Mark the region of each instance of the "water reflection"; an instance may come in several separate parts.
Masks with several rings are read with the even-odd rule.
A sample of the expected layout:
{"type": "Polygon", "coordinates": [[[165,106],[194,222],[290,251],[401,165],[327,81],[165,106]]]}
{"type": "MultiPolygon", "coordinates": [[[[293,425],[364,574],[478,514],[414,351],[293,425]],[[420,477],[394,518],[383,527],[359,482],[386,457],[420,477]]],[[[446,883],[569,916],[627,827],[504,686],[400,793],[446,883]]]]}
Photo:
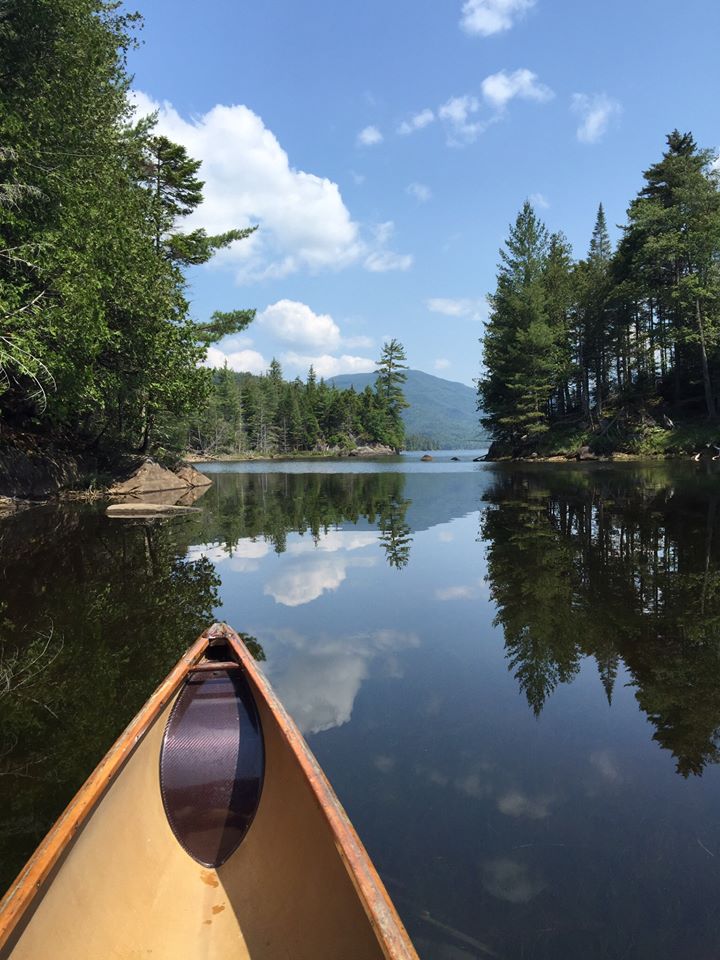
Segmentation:
{"type": "Polygon", "coordinates": [[[503,627],[509,665],[536,716],[559,685],[570,683],[577,675],[584,657],[593,657],[607,700],[611,704],[619,665],[625,663],[639,704],[656,729],[653,739],[675,756],[678,773],[700,775],[706,765],[718,762],[720,741],[720,495],[715,478],[690,477],[679,487],[672,470],[658,466],[644,475],[642,471],[544,472],[513,470],[498,473],[484,500],[491,505],[481,517],[481,538],[488,543],[488,581],[497,610],[496,623],[503,627]]]}
{"type": "Polygon", "coordinates": [[[424,960],[476,957],[656,960],[714,956],[720,914],[716,893],[720,877],[719,653],[720,557],[716,479],[682,465],[472,466],[444,474],[439,463],[431,473],[291,474],[222,472],[202,500],[203,513],[153,524],[119,525],[88,506],[32,511],[0,525],[3,585],[2,665],[16,692],[0,696],[0,717],[7,753],[0,761],[0,855],[6,880],[196,631],[218,615],[250,634],[279,695],[306,735],[386,881],[424,960]]]}
{"type": "MultiPolygon", "coordinates": [[[[405,476],[399,473],[322,474],[237,473],[216,475],[216,482],[205,502],[212,501],[214,509],[205,513],[205,521],[198,530],[215,549],[214,560],[223,560],[222,554],[235,558],[259,559],[271,548],[279,555],[287,550],[287,533],[309,534],[314,545],[324,552],[355,549],[370,542],[380,542],[390,567],[402,568],[408,563],[412,543],[411,530],[405,518],[411,501],[403,496],[405,476]],[[379,530],[381,536],[356,534],[354,540],[339,538],[335,528],[342,524],[357,524],[361,519],[379,530]]],[[[304,599],[292,589],[290,606],[311,601],[327,589],[334,589],[344,578],[343,564],[326,564],[315,572],[315,594],[304,599]]],[[[297,553],[313,551],[295,544],[290,552],[297,553]]]]}
{"type": "Polygon", "coordinates": [[[220,581],[207,558],[185,563],[177,554],[178,539],[182,540],[183,526],[121,525],[108,520],[98,510],[76,507],[32,509],[0,523],[0,741],[0,888],[5,888],[77,788],[178,657],[211,618],[220,581]]]}

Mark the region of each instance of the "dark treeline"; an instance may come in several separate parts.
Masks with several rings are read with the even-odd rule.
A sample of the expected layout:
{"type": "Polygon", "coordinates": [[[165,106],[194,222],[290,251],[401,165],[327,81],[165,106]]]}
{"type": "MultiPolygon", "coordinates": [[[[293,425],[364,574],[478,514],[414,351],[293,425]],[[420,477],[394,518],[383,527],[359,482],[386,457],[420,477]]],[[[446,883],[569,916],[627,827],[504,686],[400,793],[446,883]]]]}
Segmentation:
{"type": "Polygon", "coordinates": [[[655,414],[660,425],[672,427],[669,416],[716,417],[720,385],[720,174],[711,151],[699,149],[692,136],[673,131],[661,159],[644,172],[644,185],[630,204],[619,244],[613,250],[603,209],[600,205],[586,258],[577,262],[563,233],[549,233],[527,201],[510,231],[501,259],[484,344],[485,377],[479,383],[479,400],[494,438],[514,453],[532,448],[550,428],[577,423],[596,431],[598,444],[615,419],[645,410],[655,414]]]}
{"type": "Polygon", "coordinates": [[[354,389],[340,390],[318,379],[311,366],[306,383],[298,378],[289,382],[284,380],[280,363],[273,360],[266,375],[237,374],[225,367],[214,372],[213,385],[207,404],[201,407],[179,427],[177,443],[204,455],[256,452],[261,455],[334,450],[351,451],[359,445],[382,444],[397,450],[404,446],[405,437],[402,411],[406,404],[402,390],[405,379],[405,353],[401,344],[393,339],[385,344],[379,361],[374,389],[368,386],[358,394],[354,389]]]}
{"type": "Polygon", "coordinates": [[[550,475],[513,471],[501,474],[485,499],[491,503],[482,520],[482,536],[488,540],[488,571],[492,597],[497,606],[497,623],[503,627],[509,664],[536,715],[558,685],[574,679],[584,658],[593,658],[609,702],[623,663],[635,688],[637,701],[655,728],[654,740],[673,754],[681,775],[701,774],[705,766],[720,761],[720,497],[714,475],[699,475],[694,483],[683,474],[682,495],[675,492],[671,472],[663,479],[657,466],[651,471],[554,472],[550,475]]]}
{"type": "Polygon", "coordinates": [[[4,520],[0,532],[0,578],[4,584],[0,601],[0,831],[4,839],[0,868],[0,888],[5,889],[70,799],[153,689],[212,618],[218,599],[219,579],[209,559],[183,560],[191,528],[175,525],[112,525],[101,510],[50,507],[22,512],[4,520]]]}

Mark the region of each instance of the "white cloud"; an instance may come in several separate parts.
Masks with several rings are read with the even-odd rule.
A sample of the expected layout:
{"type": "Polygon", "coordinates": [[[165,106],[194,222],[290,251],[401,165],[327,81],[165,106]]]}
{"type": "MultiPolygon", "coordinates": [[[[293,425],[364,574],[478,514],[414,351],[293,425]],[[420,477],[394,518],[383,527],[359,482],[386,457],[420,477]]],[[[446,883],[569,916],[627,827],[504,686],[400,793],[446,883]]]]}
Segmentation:
{"type": "Polygon", "coordinates": [[[377,127],[370,125],[361,130],[358,135],[357,138],[358,143],[363,146],[370,146],[378,144],[383,141],[383,135],[377,127]]]}
{"type": "Polygon", "coordinates": [[[576,132],[577,138],[580,142],[590,144],[598,142],[605,134],[612,120],[616,119],[622,112],[622,105],[603,93],[587,95],[580,93],[575,93],[572,98],[571,105],[572,111],[580,116],[580,124],[576,132]]]}
{"type": "Polygon", "coordinates": [[[532,900],[545,888],[546,884],[538,874],[532,871],[528,865],[509,858],[500,858],[488,861],[483,865],[482,878],[482,884],[486,891],[496,898],[512,903],[526,903],[532,900]]]}
{"type": "Polygon", "coordinates": [[[316,314],[308,305],[301,302],[284,299],[270,305],[258,314],[256,322],[269,331],[277,338],[286,342],[333,350],[339,346],[341,341],[340,328],[329,314],[316,314]]]}
{"type": "Polygon", "coordinates": [[[325,552],[332,553],[340,551],[352,551],[372,546],[378,542],[378,534],[373,531],[349,531],[331,530],[321,536],[319,540],[303,538],[288,545],[287,554],[292,555],[325,552]]]}
{"type": "Polygon", "coordinates": [[[517,98],[539,102],[545,102],[553,98],[554,94],[550,88],[539,82],[536,74],[526,68],[521,68],[510,73],[504,70],[489,76],[482,81],[482,90],[485,100],[498,111],[502,111],[512,99],[517,98]]]}
{"type": "Polygon", "coordinates": [[[438,109],[438,116],[448,125],[450,133],[448,139],[449,145],[457,146],[463,143],[469,143],[474,141],[480,133],[484,131],[486,125],[477,121],[471,122],[470,117],[478,112],[480,108],[480,101],[474,96],[466,94],[462,96],[450,98],[438,109]]]}
{"type": "Polygon", "coordinates": [[[442,601],[461,599],[473,599],[477,594],[477,589],[472,586],[464,586],[460,585],[440,589],[436,589],[435,594],[437,598],[442,601]]]}
{"type": "Polygon", "coordinates": [[[547,209],[550,207],[550,203],[542,193],[537,192],[530,195],[528,199],[533,206],[539,209],[547,209]]]}
{"type": "Polygon", "coordinates": [[[432,298],[425,302],[427,307],[431,312],[453,317],[466,317],[476,320],[483,319],[485,302],[482,300],[477,300],[465,298],[432,298]]]}
{"type": "Polygon", "coordinates": [[[405,254],[398,254],[386,248],[394,232],[394,221],[388,221],[375,225],[374,230],[375,247],[364,260],[364,267],[371,272],[385,272],[398,270],[403,271],[410,269],[413,263],[413,255],[405,254]]]}
{"type": "Polygon", "coordinates": [[[446,370],[451,366],[451,362],[447,359],[443,358],[437,358],[434,362],[434,368],[439,371],[446,370]]]}
{"type": "Polygon", "coordinates": [[[284,276],[302,269],[317,270],[343,267],[358,260],[364,251],[357,226],[343,202],[338,185],[326,178],[292,168],[287,154],[259,116],[244,105],[216,105],[206,113],[187,121],[168,103],[158,104],[140,91],[132,94],[139,116],[158,110],[158,132],[185,146],[192,157],[202,161],[200,176],[205,182],[203,204],[188,218],[188,226],[207,229],[211,233],[219,233],[232,228],[259,224],[259,230],[248,239],[238,242],[218,255],[217,262],[232,265],[241,281],[284,276]]]}
{"type": "Polygon", "coordinates": [[[365,183],[366,177],[365,175],[357,172],[351,169],[350,173],[354,183],[359,186],[365,183]]]}
{"type": "Polygon", "coordinates": [[[417,182],[413,182],[406,187],[406,192],[420,203],[424,203],[428,201],[432,198],[432,192],[427,185],[417,182]]]}
{"type": "Polygon", "coordinates": [[[397,652],[419,646],[419,639],[415,634],[389,630],[334,637],[317,636],[307,638],[291,630],[276,631],[273,659],[267,666],[267,672],[283,703],[303,733],[315,733],[339,726],[350,720],[355,699],[362,683],[369,674],[371,665],[391,677],[398,677],[393,661],[397,652]]]}
{"type": "Polygon", "coordinates": [[[196,118],[184,119],[169,102],[159,104],[138,90],[130,94],[139,116],[158,111],[157,132],[185,146],[191,156],[203,162],[199,174],[205,183],[203,204],[187,219],[188,228],[204,228],[211,234],[258,224],[260,228],[248,238],[217,254],[215,265],[232,267],[241,282],[280,278],[304,269],[314,273],[328,269],[339,269],[364,261],[368,270],[376,270],[374,255],[378,255],[385,269],[407,269],[413,258],[404,255],[393,255],[362,238],[359,224],[353,220],[343,201],[338,185],[329,179],[293,168],[275,135],[264,125],[263,120],[247,107],[218,105],[196,118]]]}
{"type": "Polygon", "coordinates": [[[402,135],[408,135],[416,131],[424,128],[434,122],[435,118],[435,112],[431,109],[425,108],[405,121],[401,122],[396,131],[402,135]]]}
{"type": "Polygon", "coordinates": [[[326,592],[333,592],[346,580],[348,567],[371,566],[375,563],[375,557],[349,558],[341,556],[319,555],[315,557],[305,557],[301,563],[289,563],[282,572],[268,581],[264,588],[264,594],[272,597],[276,602],[289,607],[304,605],[317,599],[326,592]]]}
{"type": "Polygon", "coordinates": [[[265,373],[269,365],[268,361],[257,351],[248,349],[237,351],[226,352],[218,347],[210,346],[203,365],[212,368],[222,368],[226,362],[230,369],[239,372],[247,372],[255,374],[265,373]]]}
{"type": "Polygon", "coordinates": [[[484,580],[480,579],[477,584],[463,585],[454,585],[449,587],[436,589],[435,594],[436,598],[442,601],[455,600],[470,600],[481,596],[487,593],[487,587],[484,580]]]}
{"type": "Polygon", "coordinates": [[[288,352],[281,355],[280,359],[283,366],[292,368],[298,373],[305,374],[312,364],[318,377],[328,378],[344,373],[369,372],[374,371],[376,364],[374,360],[366,357],[343,354],[339,356],[335,356],[327,354],[315,355],[300,354],[295,352],[288,352]]]}
{"type": "Polygon", "coordinates": [[[470,34],[478,34],[482,36],[489,36],[510,29],[516,20],[522,17],[526,11],[535,5],[536,0],[466,0],[462,7],[461,26],[464,31],[470,34]]]}
{"type": "Polygon", "coordinates": [[[524,818],[534,820],[546,819],[550,814],[550,808],[554,798],[548,796],[530,797],[517,790],[512,790],[497,799],[498,810],[505,815],[517,818],[524,818]]]}

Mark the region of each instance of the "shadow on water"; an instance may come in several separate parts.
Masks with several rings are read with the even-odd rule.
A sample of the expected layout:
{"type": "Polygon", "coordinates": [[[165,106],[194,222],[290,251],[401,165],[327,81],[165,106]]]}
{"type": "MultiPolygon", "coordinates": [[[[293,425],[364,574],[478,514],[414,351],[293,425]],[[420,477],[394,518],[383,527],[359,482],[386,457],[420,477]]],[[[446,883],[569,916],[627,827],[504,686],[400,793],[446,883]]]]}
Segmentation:
{"type": "Polygon", "coordinates": [[[679,478],[675,469],[653,465],[645,474],[641,468],[584,472],[510,470],[499,474],[484,499],[491,506],[482,514],[480,537],[488,543],[488,580],[497,610],[496,623],[503,628],[509,665],[536,716],[559,685],[572,682],[584,657],[593,658],[610,704],[620,663],[625,663],[639,705],[655,728],[654,740],[675,757],[677,771],[684,776],[701,775],[706,765],[717,763],[720,749],[720,487],[717,477],[700,472],[679,478]]]}

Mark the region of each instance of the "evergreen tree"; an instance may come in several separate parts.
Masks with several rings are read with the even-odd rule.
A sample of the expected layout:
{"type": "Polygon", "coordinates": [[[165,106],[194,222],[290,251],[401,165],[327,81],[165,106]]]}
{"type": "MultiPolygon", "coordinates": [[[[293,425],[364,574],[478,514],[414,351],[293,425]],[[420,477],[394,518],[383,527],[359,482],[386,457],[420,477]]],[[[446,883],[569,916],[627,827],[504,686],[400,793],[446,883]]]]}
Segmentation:
{"type": "Polygon", "coordinates": [[[490,299],[491,312],[483,343],[486,375],[479,383],[480,402],[485,413],[483,421],[493,432],[493,436],[510,441],[514,446],[548,430],[550,400],[559,378],[559,366],[556,345],[557,329],[548,322],[546,289],[544,280],[549,246],[548,232],[527,200],[510,230],[505,249],[501,249],[496,291],[490,299]]]}
{"type": "Polygon", "coordinates": [[[403,372],[407,369],[405,352],[403,346],[396,338],[384,343],[381,357],[377,364],[375,390],[377,397],[381,402],[386,424],[384,442],[391,446],[397,451],[401,449],[404,439],[404,425],[402,419],[402,410],[408,406],[402,388],[408,376],[403,372]]]}
{"type": "Polygon", "coordinates": [[[645,185],[630,206],[624,242],[633,251],[631,270],[644,279],[644,294],[656,304],[673,328],[676,396],[679,400],[681,379],[691,378],[695,369],[701,378],[707,415],[713,417],[717,411],[712,369],[717,360],[720,330],[720,174],[711,167],[713,156],[710,151],[699,149],[691,134],[675,130],[667,138],[667,148],[661,160],[644,172],[645,185]]]}

